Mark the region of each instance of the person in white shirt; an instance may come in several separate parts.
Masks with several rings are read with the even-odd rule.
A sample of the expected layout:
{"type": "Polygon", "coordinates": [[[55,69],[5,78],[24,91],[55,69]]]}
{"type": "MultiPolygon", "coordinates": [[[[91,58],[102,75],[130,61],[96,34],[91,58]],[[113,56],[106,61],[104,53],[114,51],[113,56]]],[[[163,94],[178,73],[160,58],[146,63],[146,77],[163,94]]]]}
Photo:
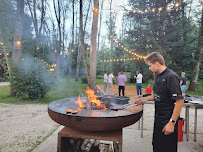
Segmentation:
{"type": "Polygon", "coordinates": [[[137,86],[136,84],[137,90],[137,95],[142,95],[142,80],[143,76],[140,71],[139,71],[137,76],[134,76],[135,79],[136,77],[137,86]]]}
{"type": "Polygon", "coordinates": [[[113,85],[114,77],[113,73],[115,72],[111,72],[111,74],[109,74],[108,81],[109,86],[109,90],[108,93],[111,94],[112,94],[113,90],[113,85]]]}
{"type": "Polygon", "coordinates": [[[104,77],[104,91],[106,94],[107,85],[108,79],[107,72],[105,72],[104,77]]]}

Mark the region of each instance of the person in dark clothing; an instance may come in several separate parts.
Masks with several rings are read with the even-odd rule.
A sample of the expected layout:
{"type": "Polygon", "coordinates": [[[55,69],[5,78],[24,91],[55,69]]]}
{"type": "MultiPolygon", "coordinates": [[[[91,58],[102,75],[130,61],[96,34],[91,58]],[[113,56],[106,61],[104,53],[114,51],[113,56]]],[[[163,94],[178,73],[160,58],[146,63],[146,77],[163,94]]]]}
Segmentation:
{"type": "Polygon", "coordinates": [[[185,76],[185,72],[182,72],[181,74],[182,78],[180,79],[180,83],[182,94],[183,95],[185,95],[186,88],[187,82],[187,78],[185,76]]]}
{"type": "Polygon", "coordinates": [[[154,100],[155,102],[155,114],[153,135],[153,139],[152,143],[154,152],[177,152],[177,132],[178,128],[176,121],[177,121],[184,103],[183,98],[181,91],[180,84],[177,74],[165,66],[165,61],[163,57],[158,52],[154,52],[150,54],[145,58],[145,63],[149,66],[149,70],[156,73],[156,75],[154,84],[153,88],[154,94],[150,96],[139,98],[135,100],[135,103],[140,104],[144,102],[145,101],[150,101],[154,100]]]}

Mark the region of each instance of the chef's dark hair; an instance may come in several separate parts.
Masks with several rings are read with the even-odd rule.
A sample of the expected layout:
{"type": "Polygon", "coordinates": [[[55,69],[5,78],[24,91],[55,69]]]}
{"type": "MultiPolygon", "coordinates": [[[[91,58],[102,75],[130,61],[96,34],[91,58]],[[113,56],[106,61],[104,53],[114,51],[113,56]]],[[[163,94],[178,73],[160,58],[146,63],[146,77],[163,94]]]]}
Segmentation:
{"type": "Polygon", "coordinates": [[[165,61],[162,55],[157,52],[153,52],[151,53],[145,58],[145,62],[149,62],[153,64],[156,62],[158,62],[162,65],[165,65],[165,61]]]}

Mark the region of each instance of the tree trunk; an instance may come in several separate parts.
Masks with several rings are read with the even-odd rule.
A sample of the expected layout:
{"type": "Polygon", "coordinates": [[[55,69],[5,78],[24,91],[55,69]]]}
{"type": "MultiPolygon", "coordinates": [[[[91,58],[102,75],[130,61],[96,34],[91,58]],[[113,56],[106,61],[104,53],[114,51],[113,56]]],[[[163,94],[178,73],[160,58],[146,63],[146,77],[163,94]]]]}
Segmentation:
{"type": "MultiPolygon", "coordinates": [[[[30,10],[32,21],[34,26],[36,38],[36,48],[41,46],[41,36],[42,28],[44,24],[45,12],[45,0],[42,0],[41,3],[41,7],[40,14],[41,12],[40,22],[40,26],[38,26],[37,10],[35,9],[37,9],[37,5],[36,0],[33,0],[33,8],[30,7],[32,6],[30,0],[26,1],[28,2],[29,12],[30,10]]],[[[36,53],[37,57],[40,57],[41,55],[39,51],[39,50],[36,49],[36,53]]]]}
{"type": "Polygon", "coordinates": [[[14,37],[14,42],[13,53],[12,57],[14,62],[16,62],[16,63],[20,61],[21,45],[21,38],[22,30],[22,26],[24,11],[24,0],[17,0],[17,7],[16,22],[14,37]]]}
{"type": "Polygon", "coordinates": [[[202,8],[202,13],[201,22],[199,36],[198,35],[197,51],[195,53],[195,63],[193,67],[193,74],[194,74],[191,79],[190,83],[189,88],[188,90],[193,91],[197,91],[198,89],[198,80],[200,68],[201,61],[201,57],[203,52],[203,10],[202,8]]]}
{"type": "MultiPolygon", "coordinates": [[[[80,64],[81,57],[82,53],[82,50],[81,43],[78,49],[77,63],[77,67],[75,80],[78,81],[79,74],[80,64]]],[[[83,48],[85,51],[84,46],[84,39],[85,35],[84,37],[85,33],[84,35],[85,32],[84,32],[86,28],[86,25],[89,12],[91,1],[91,0],[89,2],[86,18],[85,21],[84,25],[85,24],[84,30],[83,33],[83,48]]],[[[82,8],[80,5],[80,9],[82,12],[82,8]]],[[[81,31],[79,31],[80,34],[78,35],[81,35],[81,31]]],[[[88,79],[88,85],[89,83],[89,78],[88,79]]],[[[82,16],[81,13],[80,16],[82,16]]],[[[90,76],[86,76],[88,77],[90,76]]],[[[87,74],[87,71],[86,72],[87,74]]]]}
{"type": "Polygon", "coordinates": [[[98,37],[98,45],[97,49],[99,50],[100,42],[100,35],[101,27],[102,23],[101,25],[102,17],[103,4],[104,0],[102,0],[101,5],[100,18],[99,28],[98,37]]]}
{"type": "Polygon", "coordinates": [[[83,54],[83,60],[86,72],[87,80],[88,80],[88,84],[90,87],[90,77],[89,70],[87,62],[85,49],[84,46],[84,38],[83,23],[83,5],[81,4],[83,4],[82,0],[80,0],[80,33],[81,47],[81,51],[83,54]]]}
{"type": "Polygon", "coordinates": [[[77,62],[77,67],[76,72],[75,81],[78,81],[79,73],[80,68],[81,54],[81,47],[79,41],[79,36],[78,39],[78,49],[77,62]]]}
{"type": "MultiPolygon", "coordinates": [[[[111,0],[110,5],[110,22],[109,20],[110,26],[110,34],[113,35],[112,28],[112,0],[111,0]]],[[[110,61],[112,57],[113,44],[113,40],[114,39],[110,38],[110,43],[111,47],[110,52],[110,61]]],[[[112,62],[109,62],[110,66],[110,72],[112,72],[112,62]]]]}
{"type": "MultiPolygon", "coordinates": [[[[13,62],[16,64],[18,64],[20,60],[21,46],[21,41],[22,27],[24,11],[24,0],[17,0],[17,6],[16,23],[14,37],[14,44],[12,58],[13,58],[13,62]]],[[[11,97],[15,97],[16,95],[13,89],[13,85],[11,82],[10,89],[10,95],[11,97]]]]}
{"type": "Polygon", "coordinates": [[[90,56],[90,88],[94,90],[96,93],[96,71],[97,55],[97,51],[96,47],[98,46],[96,46],[97,38],[98,22],[99,5],[99,0],[94,0],[93,18],[92,27],[91,35],[91,39],[90,56]]]}
{"type": "Polygon", "coordinates": [[[72,69],[72,52],[73,54],[72,50],[74,50],[74,14],[75,16],[74,9],[74,0],[72,1],[72,5],[73,13],[72,11],[73,15],[72,18],[73,23],[72,28],[72,38],[71,49],[69,57],[69,79],[71,77],[72,69]]]}

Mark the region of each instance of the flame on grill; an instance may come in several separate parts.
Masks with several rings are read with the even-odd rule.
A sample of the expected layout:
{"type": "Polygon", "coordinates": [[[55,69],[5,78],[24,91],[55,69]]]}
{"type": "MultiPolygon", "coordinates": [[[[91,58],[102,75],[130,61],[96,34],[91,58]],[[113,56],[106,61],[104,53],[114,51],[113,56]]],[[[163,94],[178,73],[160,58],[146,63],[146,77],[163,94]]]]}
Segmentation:
{"type": "Polygon", "coordinates": [[[77,101],[74,102],[80,107],[86,107],[84,103],[80,100],[80,96],[79,96],[77,101]]]}
{"type": "MultiPolygon", "coordinates": [[[[99,97],[94,94],[94,90],[90,89],[88,86],[86,91],[85,89],[86,94],[87,92],[88,98],[88,99],[91,103],[91,105],[96,106],[97,106],[97,109],[100,110],[107,110],[106,106],[100,102],[101,101],[96,98],[99,97]]],[[[80,96],[79,96],[77,101],[74,103],[78,104],[79,107],[86,107],[84,103],[80,100],[80,96]]]]}

